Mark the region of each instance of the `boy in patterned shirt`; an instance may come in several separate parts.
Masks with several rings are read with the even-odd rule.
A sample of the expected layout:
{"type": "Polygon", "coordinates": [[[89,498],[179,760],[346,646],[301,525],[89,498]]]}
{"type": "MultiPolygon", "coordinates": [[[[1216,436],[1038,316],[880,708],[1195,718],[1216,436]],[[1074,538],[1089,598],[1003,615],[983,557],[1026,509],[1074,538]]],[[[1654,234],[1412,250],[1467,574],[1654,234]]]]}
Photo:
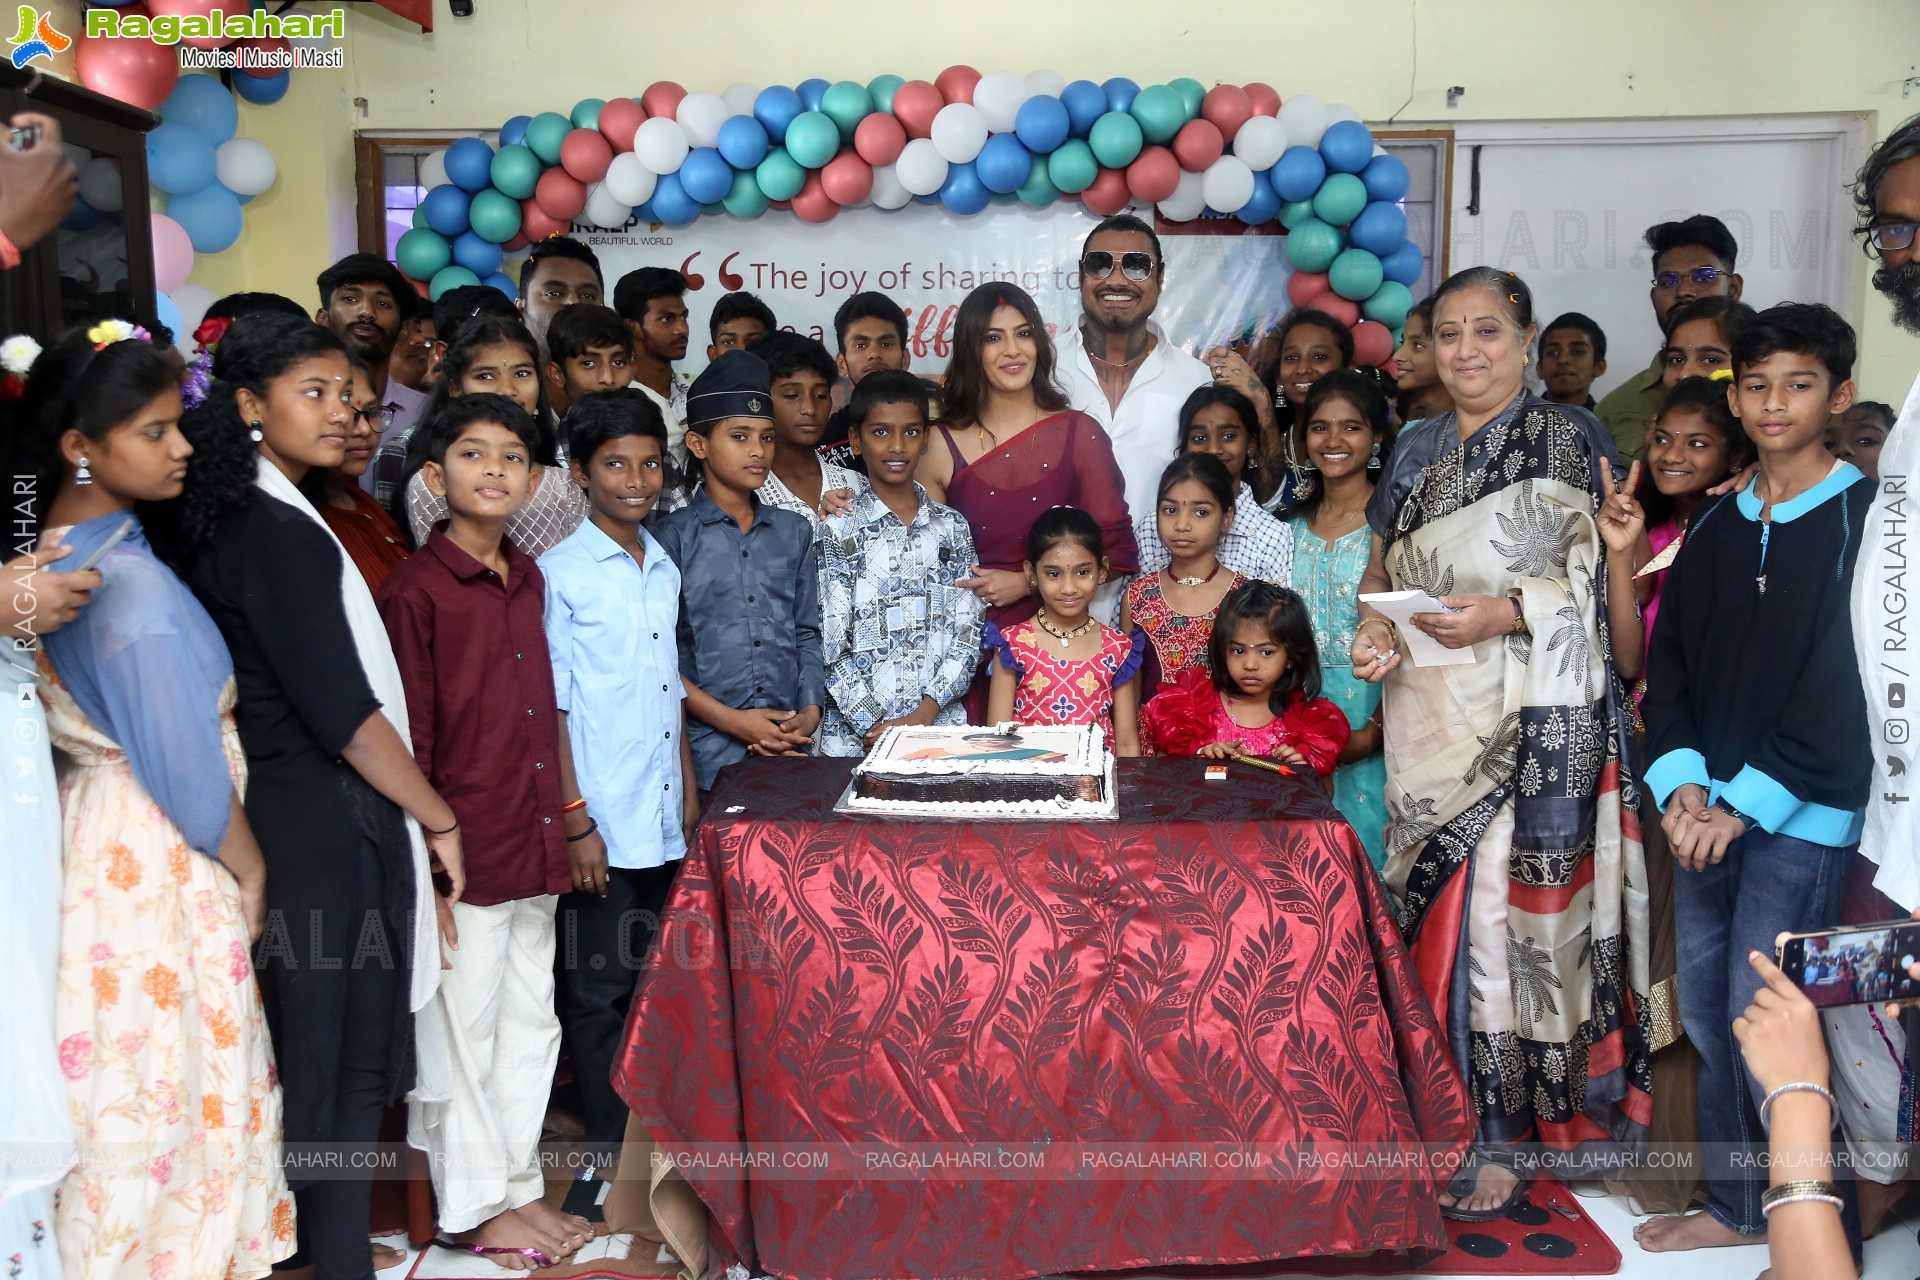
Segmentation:
{"type": "Polygon", "coordinates": [[[957,511],[930,500],[913,478],[930,434],[928,396],[919,379],[902,370],[881,370],[859,381],[849,404],[850,444],[866,465],[871,487],[857,492],[848,511],[822,519],[816,534],[821,580],[822,639],[829,703],[817,737],[819,755],[863,756],[887,729],[896,725],[965,724],[961,700],[978,667],[983,606],[973,594],[955,584],[968,575],[976,556],[967,522],[957,511]]]}

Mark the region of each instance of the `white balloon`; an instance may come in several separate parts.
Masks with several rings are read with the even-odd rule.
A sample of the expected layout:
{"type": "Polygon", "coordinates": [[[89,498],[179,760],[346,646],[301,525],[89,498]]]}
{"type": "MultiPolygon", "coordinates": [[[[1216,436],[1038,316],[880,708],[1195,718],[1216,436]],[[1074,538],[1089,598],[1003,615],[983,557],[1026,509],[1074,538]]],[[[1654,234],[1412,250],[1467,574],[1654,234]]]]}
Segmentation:
{"type": "Polygon", "coordinates": [[[677,171],[691,149],[687,133],[676,120],[662,116],[648,119],[638,127],[635,134],[633,152],[647,169],[656,174],[672,173],[677,171]]]}
{"type": "Polygon", "coordinates": [[[1357,110],[1348,104],[1340,103],[1330,105],[1327,109],[1327,122],[1329,126],[1342,121],[1352,121],[1364,123],[1363,117],[1357,110]]]}
{"type": "Polygon", "coordinates": [[[1064,89],[1068,83],[1065,77],[1058,73],[1050,70],[1037,70],[1025,77],[1025,83],[1031,96],[1058,96],[1064,89]]]}
{"type": "Polygon", "coordinates": [[[79,171],[77,180],[78,194],[92,208],[105,212],[118,212],[125,206],[121,172],[116,161],[104,156],[89,160],[79,171]]]}
{"type": "Polygon", "coordinates": [[[648,168],[637,153],[629,151],[615,155],[603,179],[603,185],[611,197],[631,207],[639,205],[651,198],[657,182],[657,175],[648,168]]]}
{"type": "Polygon", "coordinates": [[[63,150],[68,162],[78,169],[87,165],[94,157],[94,153],[87,148],[71,142],[63,142],[63,150]]]}
{"type": "Polygon", "coordinates": [[[936,114],[930,129],[930,140],[941,157],[949,163],[965,163],[974,160],[983,148],[988,136],[988,129],[980,111],[973,105],[965,103],[950,103],[936,114]]]}
{"type": "Polygon", "coordinates": [[[985,74],[974,88],[972,105],[976,108],[989,131],[996,133],[1012,132],[1019,108],[1031,94],[1023,79],[1010,72],[997,71],[985,74]]]}
{"type": "Polygon", "coordinates": [[[729,115],[752,115],[754,104],[760,91],[756,86],[746,82],[737,82],[723,91],[721,96],[729,111],[729,115]]]}
{"type": "Polygon", "coordinates": [[[1317,147],[1330,121],[1327,107],[1320,99],[1309,94],[1300,94],[1285,100],[1277,118],[1284,127],[1286,136],[1292,145],[1317,147]]]}
{"type": "Polygon", "coordinates": [[[1273,167],[1288,146],[1290,135],[1280,119],[1273,117],[1255,115],[1244,122],[1233,138],[1233,154],[1244,162],[1250,169],[1263,171],[1273,167]]]}
{"type": "Polygon", "coordinates": [[[419,172],[420,185],[427,191],[450,182],[445,166],[445,154],[443,150],[433,152],[422,160],[419,172]]]}
{"type": "Polygon", "coordinates": [[[875,166],[873,170],[873,181],[869,199],[877,207],[884,210],[898,210],[912,201],[912,194],[902,183],[895,166],[875,166]]]}
{"type": "Polygon", "coordinates": [[[1199,217],[1205,206],[1202,174],[1181,170],[1175,194],[1158,204],[1158,211],[1170,221],[1179,222],[1190,221],[1199,217]]]}
{"type": "Polygon", "coordinates": [[[248,196],[259,195],[271,188],[277,178],[277,163],[271,150],[258,140],[244,137],[235,137],[222,144],[216,151],[218,181],[237,195],[248,196]]]}
{"type": "Polygon", "coordinates": [[[180,313],[182,321],[182,331],[179,337],[179,344],[187,355],[194,354],[195,345],[192,335],[204,318],[207,311],[218,298],[212,290],[193,284],[185,284],[176,288],[170,295],[180,313]]]}
{"type": "Polygon", "coordinates": [[[1387,150],[1376,141],[1373,146],[1372,156],[1376,157],[1389,154],[1387,150]]]}
{"type": "Polygon", "coordinates": [[[732,112],[720,95],[708,92],[686,94],[677,108],[675,118],[685,132],[686,137],[691,147],[712,147],[716,145],[720,128],[732,112]]]}
{"type": "Polygon", "coordinates": [[[1223,156],[1206,170],[1202,176],[1202,192],[1205,204],[1223,214],[1232,214],[1244,207],[1252,197],[1255,186],[1253,169],[1238,156],[1223,156]]]}
{"type": "Polygon", "coordinates": [[[899,183],[911,195],[931,195],[940,190],[947,178],[949,163],[930,138],[912,139],[905,146],[893,167],[899,183]]]}
{"type": "Polygon", "coordinates": [[[633,207],[608,191],[606,181],[590,184],[587,202],[582,216],[589,224],[606,229],[616,229],[623,227],[633,212],[633,207]]]}

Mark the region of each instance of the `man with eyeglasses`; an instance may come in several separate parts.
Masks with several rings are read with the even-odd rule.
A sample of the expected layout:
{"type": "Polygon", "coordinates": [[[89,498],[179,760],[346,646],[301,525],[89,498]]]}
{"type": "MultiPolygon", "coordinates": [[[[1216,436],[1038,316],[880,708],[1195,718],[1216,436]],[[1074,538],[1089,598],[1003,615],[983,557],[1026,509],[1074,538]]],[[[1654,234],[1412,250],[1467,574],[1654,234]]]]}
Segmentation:
{"type": "MultiPolygon", "coordinates": [[[[1724,222],[1710,215],[1697,214],[1685,219],[1658,224],[1646,230],[1645,243],[1650,251],[1653,276],[1649,297],[1664,336],[1670,311],[1681,304],[1712,296],[1740,299],[1743,279],[1734,271],[1738,244],[1724,222]]],[[[1622,459],[1639,454],[1647,428],[1664,396],[1664,342],[1647,369],[1605,396],[1595,410],[1616,440],[1622,459]]]]}
{"type": "Polygon", "coordinates": [[[1153,510],[1159,476],[1175,454],[1178,412],[1190,393],[1213,380],[1206,365],[1170,342],[1151,317],[1162,292],[1165,270],[1159,239],[1149,224],[1131,214],[1117,214],[1100,222],[1085,241],[1080,261],[1082,320],[1058,345],[1060,377],[1072,407],[1093,416],[1106,429],[1125,482],[1127,506],[1133,519],[1153,510]]]}

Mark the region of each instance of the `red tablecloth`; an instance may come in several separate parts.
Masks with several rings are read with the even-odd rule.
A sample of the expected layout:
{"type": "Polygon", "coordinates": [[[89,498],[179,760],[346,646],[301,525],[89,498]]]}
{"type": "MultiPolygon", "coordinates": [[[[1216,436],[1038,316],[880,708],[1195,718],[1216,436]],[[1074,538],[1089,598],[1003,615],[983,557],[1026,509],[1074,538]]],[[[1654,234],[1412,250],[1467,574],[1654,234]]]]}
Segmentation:
{"type": "Polygon", "coordinates": [[[847,761],[754,760],[723,773],[668,905],[657,953],[636,998],[614,1083],[711,1211],[715,1263],[742,1260],[788,1280],[991,1277],[1259,1260],[1447,1245],[1434,1198],[1446,1172],[1418,1159],[1420,1151],[1458,1151],[1472,1131],[1466,1097],[1361,845],[1313,785],[1245,770],[1207,784],[1199,760],[1120,761],[1120,822],[955,824],[839,817],[830,811],[850,773],[847,761]],[[1401,1167],[1315,1157],[1361,1149],[1412,1152],[1401,1167]]]}

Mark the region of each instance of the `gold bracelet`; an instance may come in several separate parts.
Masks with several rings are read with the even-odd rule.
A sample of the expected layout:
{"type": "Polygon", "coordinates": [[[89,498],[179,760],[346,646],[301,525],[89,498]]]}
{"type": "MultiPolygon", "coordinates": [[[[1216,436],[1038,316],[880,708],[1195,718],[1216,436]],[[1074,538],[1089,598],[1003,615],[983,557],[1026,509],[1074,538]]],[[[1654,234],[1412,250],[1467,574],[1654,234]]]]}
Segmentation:
{"type": "Polygon", "coordinates": [[[1811,1180],[1797,1180],[1770,1187],[1761,1196],[1761,1208],[1763,1217],[1769,1216],[1773,1210],[1782,1204],[1804,1202],[1821,1202],[1830,1204],[1837,1210],[1843,1209],[1844,1204],[1837,1186],[1830,1182],[1811,1180]]]}
{"type": "Polygon", "coordinates": [[[1380,616],[1363,619],[1356,627],[1356,631],[1371,623],[1385,626],[1388,630],[1390,638],[1390,652],[1396,652],[1400,646],[1400,638],[1396,624],[1390,619],[1380,616]]]}

